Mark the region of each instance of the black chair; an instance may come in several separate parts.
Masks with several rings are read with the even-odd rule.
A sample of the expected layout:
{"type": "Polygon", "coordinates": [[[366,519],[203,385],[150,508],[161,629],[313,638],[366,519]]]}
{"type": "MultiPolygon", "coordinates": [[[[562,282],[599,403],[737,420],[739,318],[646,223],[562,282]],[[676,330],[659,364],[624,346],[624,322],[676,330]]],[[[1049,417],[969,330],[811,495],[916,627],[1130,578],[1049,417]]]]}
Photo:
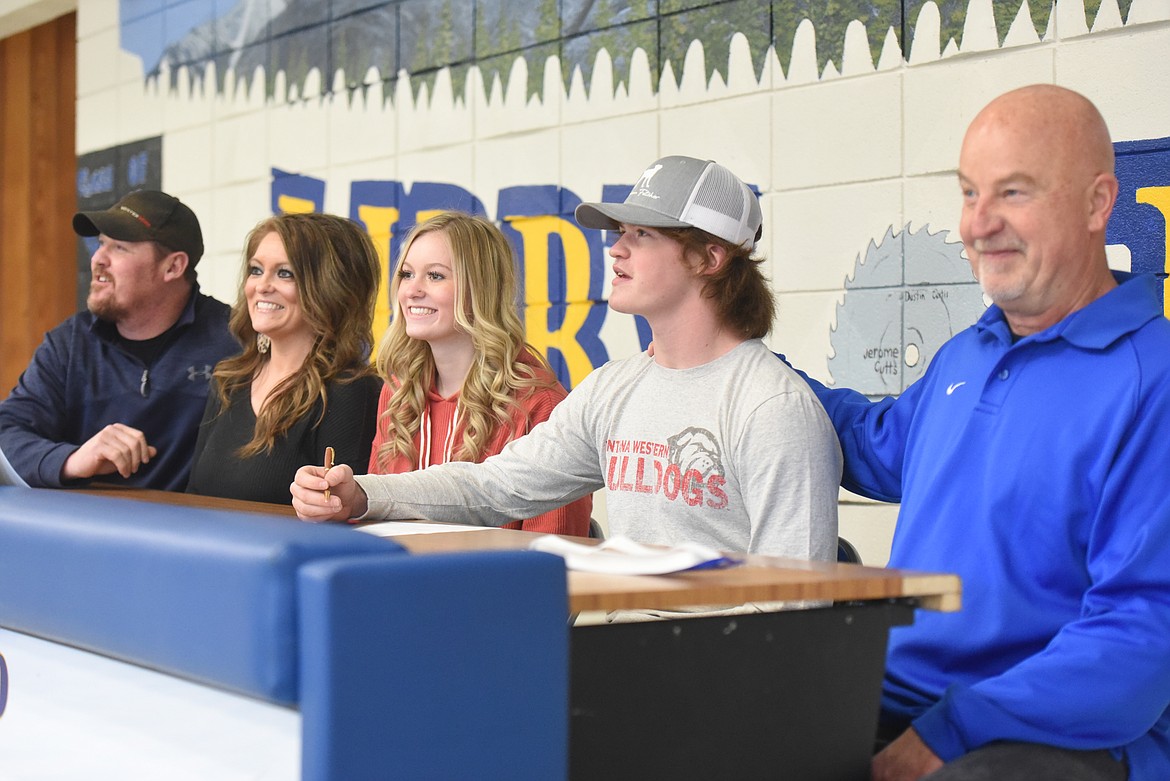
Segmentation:
{"type": "Polygon", "coordinates": [[[855,547],[849,541],[842,537],[838,537],[837,552],[837,561],[841,563],[847,563],[860,564],[862,563],[860,555],[855,547]]]}
{"type": "Polygon", "coordinates": [[[595,518],[590,518],[588,533],[588,537],[591,538],[605,540],[605,535],[599,522],[595,518]]]}

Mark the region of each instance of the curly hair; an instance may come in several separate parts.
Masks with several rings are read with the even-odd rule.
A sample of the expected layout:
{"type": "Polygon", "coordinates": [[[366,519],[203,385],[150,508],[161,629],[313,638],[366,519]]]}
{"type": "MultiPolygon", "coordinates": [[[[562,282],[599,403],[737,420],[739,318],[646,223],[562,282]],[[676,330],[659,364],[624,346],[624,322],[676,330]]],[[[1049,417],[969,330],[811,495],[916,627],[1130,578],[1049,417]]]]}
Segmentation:
{"type": "MultiPolygon", "coordinates": [[[[531,367],[519,359],[525,351],[546,370],[549,366],[542,356],[524,341],[524,330],[517,311],[517,272],[512,247],[498,227],[486,219],[458,212],[443,212],[414,227],[403,242],[398,261],[399,270],[417,238],[433,232],[443,237],[451,253],[455,286],[455,327],[471,335],[475,358],[460,389],[459,405],[464,427],[463,441],[451,457],[464,461],[478,461],[502,426],[509,426],[523,393],[539,388],[551,387],[555,381],[540,378],[531,367]]],[[[399,455],[417,462],[418,452],[414,442],[427,401],[425,396],[435,380],[435,364],[428,342],[408,337],[397,294],[402,280],[399,271],[391,284],[392,320],[380,346],[376,362],[379,374],[396,389],[378,423],[387,435],[376,456],[383,465],[399,455]]]]}
{"type": "Polygon", "coordinates": [[[220,362],[214,372],[221,407],[225,409],[233,392],[249,384],[270,357],[257,349],[257,332],[253,329],[245,292],[250,262],[263,238],[274,232],[280,239],[293,272],[299,304],[315,338],[300,370],[287,377],[275,387],[258,415],[253,438],[238,451],[241,458],[271,451],[276,439],[287,432],[294,423],[310,413],[316,401],[321,401],[320,421],[327,405],[326,386],[333,381],[349,382],[373,372],[368,360],[373,341],[372,326],[381,270],[377,252],[370,238],[356,222],[331,214],[282,214],[261,221],[247,236],[237,299],[230,318],[229,329],[244,346],[243,353],[220,362]]]}
{"type": "Polygon", "coordinates": [[[776,312],[775,294],[760,268],[765,259],[754,254],[754,249],[736,245],[697,228],[656,228],[660,233],[677,241],[682,245],[684,259],[693,256],[705,259],[707,245],[714,244],[725,248],[729,261],[707,279],[702,295],[713,300],[720,321],[746,339],[763,338],[771,332],[776,312]]]}

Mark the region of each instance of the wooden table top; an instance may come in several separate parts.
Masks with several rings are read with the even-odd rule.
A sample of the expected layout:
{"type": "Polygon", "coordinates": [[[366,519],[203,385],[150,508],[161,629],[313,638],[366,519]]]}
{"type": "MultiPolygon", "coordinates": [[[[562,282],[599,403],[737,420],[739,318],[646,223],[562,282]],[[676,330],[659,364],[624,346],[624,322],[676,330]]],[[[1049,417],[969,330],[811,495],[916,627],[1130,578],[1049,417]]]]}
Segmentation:
{"type": "MultiPolygon", "coordinates": [[[[914,598],[921,607],[942,611],[957,611],[961,605],[960,579],[954,575],[749,555],[743,565],[723,569],[701,570],[657,576],[617,575],[568,571],[570,611],[671,608],[686,606],[798,600],[845,601],[914,598]]],[[[396,535],[392,539],[414,554],[526,548],[539,533],[494,528],[437,533],[396,535]]],[[[152,502],[242,512],[295,516],[292,506],[288,506],[163,491],[102,486],[80,489],[84,493],[152,502]]]]}

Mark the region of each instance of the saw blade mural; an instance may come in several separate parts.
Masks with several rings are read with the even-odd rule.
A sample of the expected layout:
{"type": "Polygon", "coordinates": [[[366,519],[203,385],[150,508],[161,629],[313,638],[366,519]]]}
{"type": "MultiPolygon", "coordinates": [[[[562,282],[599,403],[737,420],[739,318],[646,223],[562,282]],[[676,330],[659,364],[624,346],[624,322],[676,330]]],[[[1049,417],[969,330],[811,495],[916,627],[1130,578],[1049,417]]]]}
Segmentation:
{"type": "Polygon", "coordinates": [[[828,362],[834,386],[852,388],[872,397],[898,394],[921,376],[941,344],[976,321],[987,306],[959,243],[947,242],[945,231],[931,234],[926,227],[913,234],[908,226],[895,234],[892,226],[878,244],[871,241],[863,259],[859,254],[851,277],[846,280],[844,300],[837,306],[836,323],[831,334],[833,353],[828,362]]]}

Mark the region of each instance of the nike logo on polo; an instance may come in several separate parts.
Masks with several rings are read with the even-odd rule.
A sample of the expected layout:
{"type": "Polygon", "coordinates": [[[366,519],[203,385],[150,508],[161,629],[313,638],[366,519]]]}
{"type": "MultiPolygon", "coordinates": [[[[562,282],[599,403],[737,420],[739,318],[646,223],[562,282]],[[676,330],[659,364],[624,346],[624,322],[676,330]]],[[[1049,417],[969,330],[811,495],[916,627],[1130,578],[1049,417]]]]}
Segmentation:
{"type": "Polygon", "coordinates": [[[967,384],[965,380],[957,383],[953,383],[947,387],[946,391],[946,395],[950,396],[960,387],[967,384]]]}

